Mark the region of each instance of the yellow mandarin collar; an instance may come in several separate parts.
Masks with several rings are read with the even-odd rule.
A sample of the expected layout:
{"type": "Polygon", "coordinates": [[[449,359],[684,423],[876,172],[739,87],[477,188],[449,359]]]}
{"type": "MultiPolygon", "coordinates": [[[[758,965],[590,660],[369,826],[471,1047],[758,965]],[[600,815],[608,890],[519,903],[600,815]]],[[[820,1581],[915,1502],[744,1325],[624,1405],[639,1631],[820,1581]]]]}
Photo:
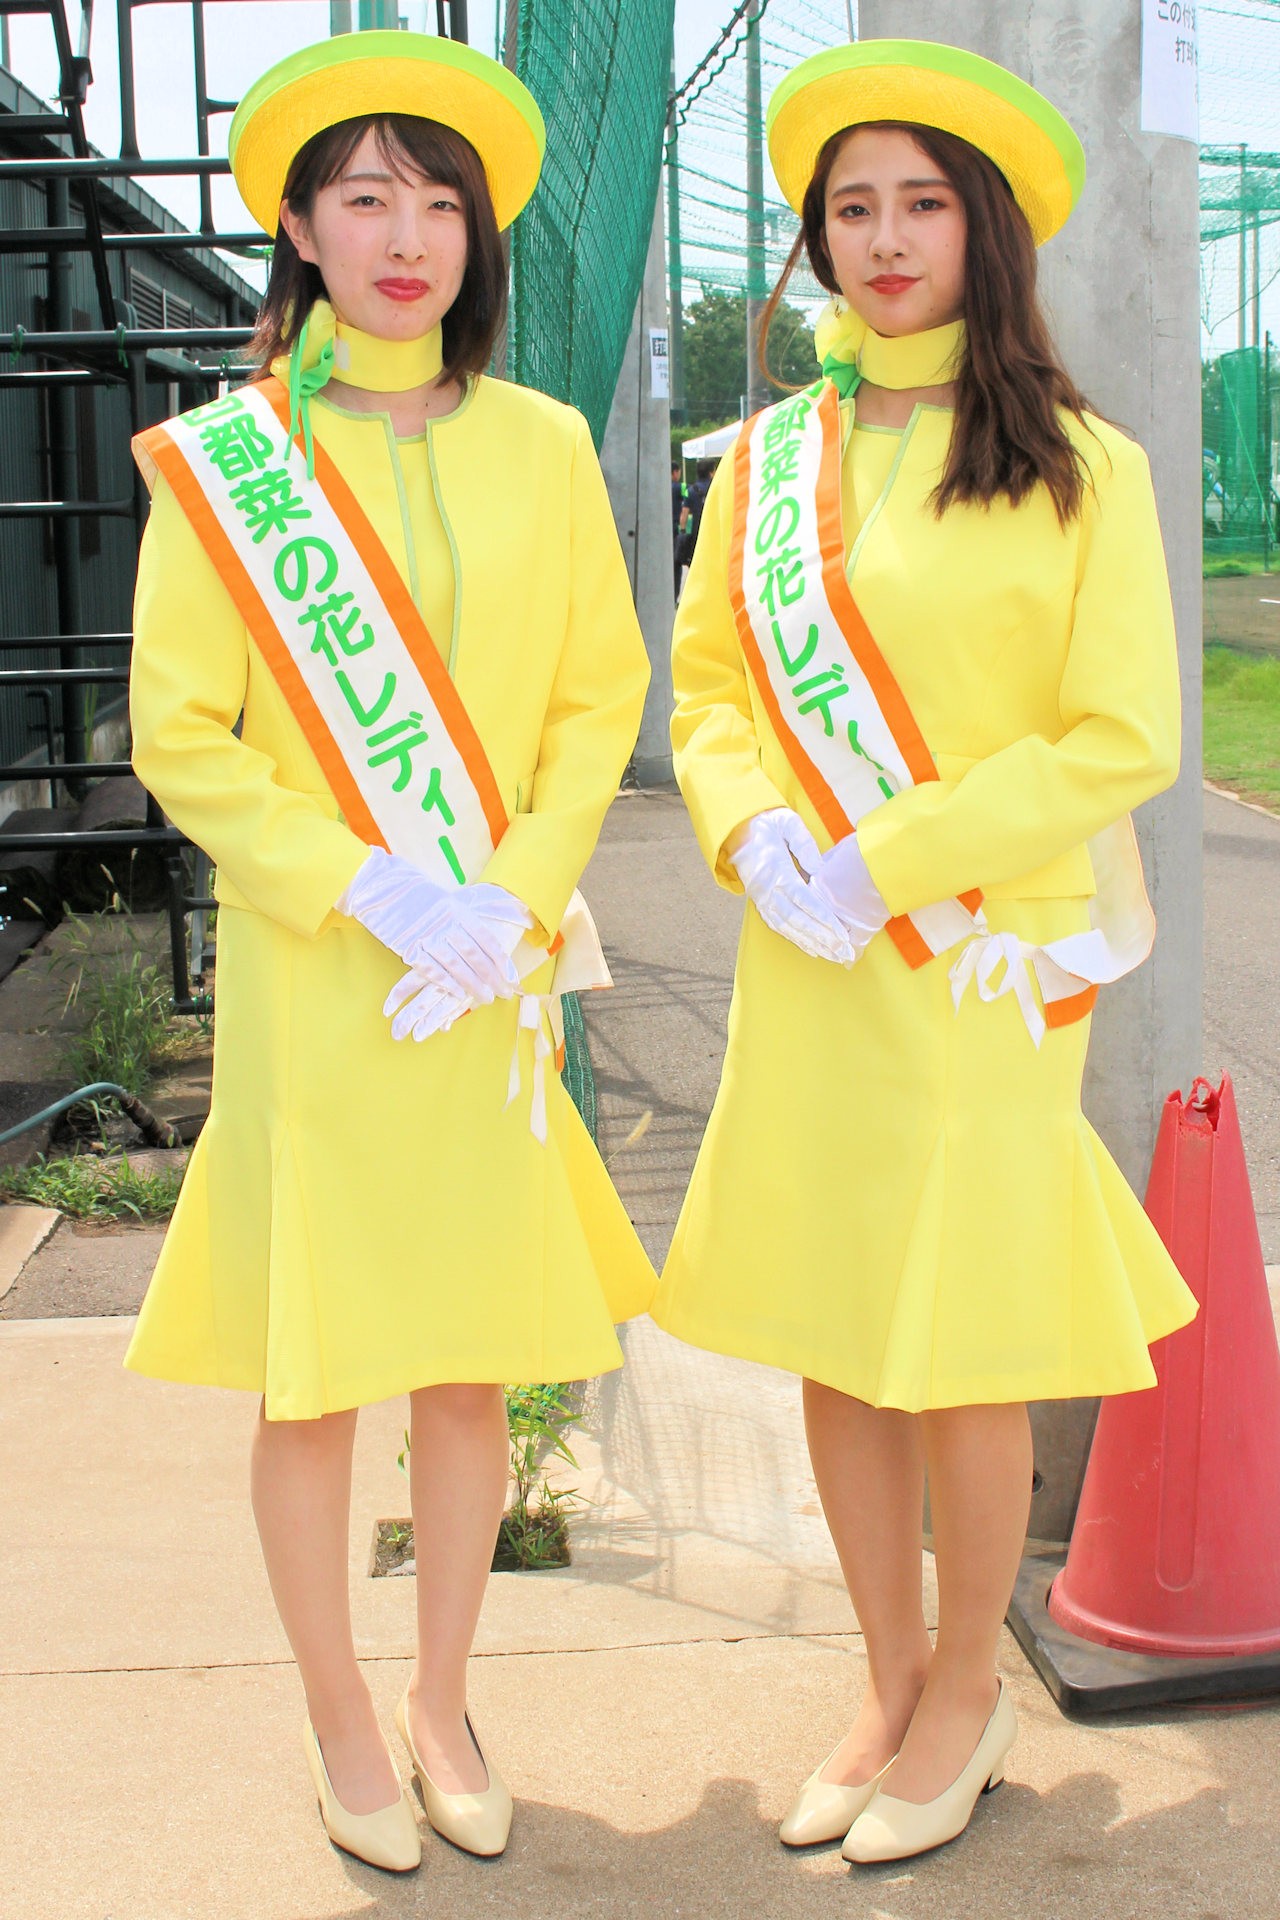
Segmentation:
{"type": "Polygon", "coordinates": [[[442,329],[439,324],[426,335],[408,341],[392,341],[373,336],[338,321],[335,334],[333,377],[351,387],[370,391],[392,393],[407,391],[438,378],[443,366],[442,329]]]}
{"type": "Polygon", "coordinates": [[[314,303],[294,350],[307,386],[314,392],[318,374],[362,390],[391,393],[411,390],[438,377],[443,367],[442,329],[440,325],[416,339],[404,341],[387,340],[369,334],[340,321],[326,299],[314,303]]]}
{"type": "Polygon", "coordinates": [[[289,390],[290,437],[302,434],[309,478],[314,477],[314,451],[309,402],[333,377],[354,388],[380,393],[404,392],[428,383],[442,372],[442,330],[439,325],[419,339],[401,342],[381,339],[341,323],[327,300],[317,300],[306,317],[290,354],[272,361],[271,371],[289,390]]]}
{"type": "Polygon", "coordinates": [[[832,380],[843,398],[849,398],[863,378],[878,387],[900,391],[943,385],[957,378],[967,340],[964,320],[913,334],[895,337],[883,336],[871,329],[846,301],[837,296],[827,303],[815,328],[815,346],[824,376],[832,380]]]}

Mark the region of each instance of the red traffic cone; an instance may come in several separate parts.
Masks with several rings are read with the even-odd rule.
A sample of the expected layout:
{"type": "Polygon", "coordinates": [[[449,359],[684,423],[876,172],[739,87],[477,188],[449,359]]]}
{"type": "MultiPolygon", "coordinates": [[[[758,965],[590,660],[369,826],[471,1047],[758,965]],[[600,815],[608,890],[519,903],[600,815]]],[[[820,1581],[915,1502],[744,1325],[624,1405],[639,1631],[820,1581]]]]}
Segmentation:
{"type": "Polygon", "coordinates": [[[1201,1308],[1195,1320],[1153,1348],[1157,1388],[1103,1400],[1066,1563],[1047,1602],[1053,1620],[1076,1636],[1129,1651],[1169,1656],[1247,1655],[1280,1650],[1280,1358],[1231,1081],[1226,1075],[1218,1092],[1198,1078],[1185,1105],[1177,1092],[1165,1101],[1145,1206],[1201,1308]]]}

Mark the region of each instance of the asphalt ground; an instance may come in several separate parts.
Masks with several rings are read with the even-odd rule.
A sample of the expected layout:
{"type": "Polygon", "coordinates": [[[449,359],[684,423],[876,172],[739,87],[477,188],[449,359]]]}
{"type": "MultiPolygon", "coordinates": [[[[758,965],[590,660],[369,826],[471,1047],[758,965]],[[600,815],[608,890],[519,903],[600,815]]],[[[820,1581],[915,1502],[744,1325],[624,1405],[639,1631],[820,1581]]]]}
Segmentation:
{"type": "Polygon", "coordinates": [[[1205,642],[1227,645],[1247,651],[1280,655],[1280,571],[1272,574],[1209,580],[1204,581],[1203,613],[1205,642]]]}

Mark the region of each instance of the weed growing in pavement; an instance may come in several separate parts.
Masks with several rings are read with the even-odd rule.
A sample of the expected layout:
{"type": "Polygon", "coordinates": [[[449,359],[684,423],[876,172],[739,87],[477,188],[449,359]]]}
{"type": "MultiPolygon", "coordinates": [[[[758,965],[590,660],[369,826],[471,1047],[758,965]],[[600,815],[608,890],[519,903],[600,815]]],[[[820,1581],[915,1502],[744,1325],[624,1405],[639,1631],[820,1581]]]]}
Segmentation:
{"type": "Polygon", "coordinates": [[[127,915],[111,914],[113,924],[125,919],[128,929],[128,952],[102,956],[96,949],[89,924],[74,916],[65,924],[58,966],[71,975],[64,1008],[68,1009],[84,1001],[93,1010],[86,1028],[66,1038],[63,1053],[65,1064],[83,1085],[99,1080],[110,1081],[141,1097],[161,1067],[189,1052],[193,1044],[208,1038],[209,1018],[199,1019],[196,1032],[173,1016],[170,984],[159,966],[147,956],[127,915]]]}
{"type": "Polygon", "coordinates": [[[576,1462],[564,1435],[578,1417],[569,1399],[569,1382],[505,1388],[514,1488],[513,1497],[501,1524],[493,1566],[498,1570],[532,1569],[567,1564],[570,1558],[566,1522],[577,1497],[575,1490],[555,1488],[547,1480],[545,1461],[557,1457],[576,1469],[576,1462]]]}
{"type": "Polygon", "coordinates": [[[42,1157],[29,1167],[6,1169],[0,1176],[0,1199],[55,1208],[72,1218],[99,1221],[161,1221],[169,1219],[177,1200],[182,1178],[180,1171],[151,1174],[133,1170],[127,1157],[109,1159],[87,1154],[70,1157],[42,1157]]]}
{"type": "MultiPolygon", "coordinates": [[[[544,1465],[552,1457],[577,1467],[565,1433],[580,1417],[570,1400],[571,1383],[546,1383],[527,1386],[509,1386],[504,1389],[511,1449],[512,1499],[500,1526],[491,1568],[496,1571],[536,1570],[569,1564],[568,1516],[578,1497],[575,1491],[551,1486],[544,1465]]],[[[383,1522],[380,1541],[390,1559],[409,1558],[412,1523],[383,1522]]],[[[407,1473],[411,1439],[406,1431],[397,1464],[407,1473]]]]}

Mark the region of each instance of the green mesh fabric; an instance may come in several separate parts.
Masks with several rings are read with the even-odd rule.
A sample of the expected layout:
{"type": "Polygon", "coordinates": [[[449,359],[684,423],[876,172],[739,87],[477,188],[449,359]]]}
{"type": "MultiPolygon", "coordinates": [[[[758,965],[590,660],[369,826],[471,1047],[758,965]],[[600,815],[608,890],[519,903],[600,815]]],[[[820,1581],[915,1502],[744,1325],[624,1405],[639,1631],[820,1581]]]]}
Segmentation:
{"type": "Polygon", "coordinates": [[[576,994],[569,993],[562,996],[565,1048],[565,1055],[562,1078],[594,1142],[598,1137],[598,1120],[596,1090],[581,1002],[576,994]]]}
{"type": "Polygon", "coordinates": [[[639,293],[656,205],[672,53],[674,0],[519,0],[516,70],[538,101],[547,123],[547,151],[538,190],[514,227],[512,249],[513,297],[507,368],[508,377],[575,405],[585,415],[598,448],[601,444],[639,293]]]}

